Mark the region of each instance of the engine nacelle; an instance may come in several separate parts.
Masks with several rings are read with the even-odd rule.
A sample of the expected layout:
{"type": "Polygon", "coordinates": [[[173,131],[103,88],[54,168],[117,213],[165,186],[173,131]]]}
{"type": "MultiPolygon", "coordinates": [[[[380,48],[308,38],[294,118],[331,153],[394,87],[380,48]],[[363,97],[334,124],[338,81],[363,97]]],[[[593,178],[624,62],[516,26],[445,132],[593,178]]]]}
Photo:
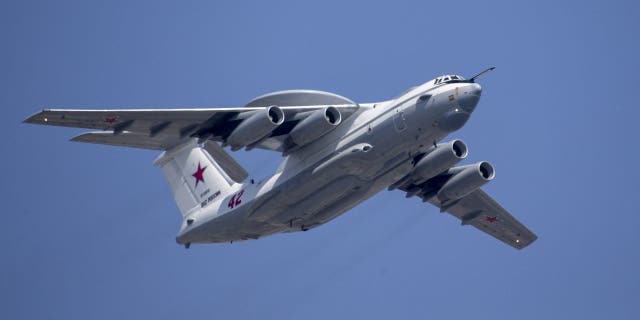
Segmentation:
{"type": "Polygon", "coordinates": [[[334,107],[330,106],[323,109],[314,111],[307,117],[295,126],[289,135],[290,140],[294,143],[299,146],[305,145],[319,138],[335,128],[341,123],[342,117],[340,111],[334,107]]]}
{"type": "Polygon", "coordinates": [[[444,172],[466,157],[468,153],[468,149],[465,143],[460,140],[454,140],[449,142],[440,144],[429,153],[417,162],[411,174],[412,177],[418,184],[432,178],[444,172]]]}
{"type": "Polygon", "coordinates": [[[462,198],[476,190],[494,178],[495,174],[494,167],[488,162],[484,161],[475,164],[452,168],[449,172],[456,172],[442,187],[437,194],[438,198],[442,201],[453,201],[462,198]]]}
{"type": "Polygon", "coordinates": [[[256,111],[250,116],[242,121],[227,138],[227,144],[231,146],[232,150],[237,150],[243,147],[258,141],[269,134],[285,121],[285,117],[284,112],[279,108],[275,106],[271,106],[263,110],[256,111]]]}

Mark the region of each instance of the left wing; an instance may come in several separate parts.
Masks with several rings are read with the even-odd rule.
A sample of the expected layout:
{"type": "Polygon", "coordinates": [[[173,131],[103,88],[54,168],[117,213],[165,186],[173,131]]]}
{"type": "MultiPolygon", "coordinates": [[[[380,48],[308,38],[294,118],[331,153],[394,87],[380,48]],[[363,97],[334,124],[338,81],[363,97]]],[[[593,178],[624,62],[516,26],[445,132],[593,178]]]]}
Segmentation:
{"type": "Polygon", "coordinates": [[[202,140],[210,140],[226,142],[227,138],[240,123],[257,111],[264,110],[271,106],[278,106],[285,114],[285,120],[276,129],[248,148],[254,147],[284,152],[293,146],[287,144],[287,136],[298,123],[314,111],[329,106],[338,108],[345,118],[357,110],[358,105],[347,99],[330,93],[307,90],[293,90],[269,94],[255,99],[244,107],[182,109],[139,109],[119,110],[115,109],[99,110],[53,109],[44,110],[28,118],[23,122],[35,124],[73,127],[102,130],[84,133],[71,139],[73,141],[151,149],[166,150],[190,138],[196,137],[202,140]]]}
{"type": "Polygon", "coordinates": [[[24,122],[34,124],[60,126],[103,130],[84,133],[71,139],[75,141],[152,149],[168,149],[177,144],[184,139],[192,136],[209,124],[216,128],[215,133],[223,136],[225,129],[233,129],[238,124],[234,120],[239,113],[250,111],[250,109],[238,108],[212,108],[210,109],[142,109],[120,110],[91,110],[57,109],[44,110],[28,118],[24,122]]]}
{"type": "MultiPolygon", "coordinates": [[[[429,197],[421,194],[417,194],[423,201],[427,201],[461,220],[461,225],[471,225],[505,243],[517,249],[521,249],[527,246],[536,240],[537,236],[515,218],[499,204],[481,189],[478,189],[451,205],[443,207],[441,202],[434,196],[429,197]]],[[[411,185],[407,185],[399,188],[410,193],[416,187],[411,185]]]]}

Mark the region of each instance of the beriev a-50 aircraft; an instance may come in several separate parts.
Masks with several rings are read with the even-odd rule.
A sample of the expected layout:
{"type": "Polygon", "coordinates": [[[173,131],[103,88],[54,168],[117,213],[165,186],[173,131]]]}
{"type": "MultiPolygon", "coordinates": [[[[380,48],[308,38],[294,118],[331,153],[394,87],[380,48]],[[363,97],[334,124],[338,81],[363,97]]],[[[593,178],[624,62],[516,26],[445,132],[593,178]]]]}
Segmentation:
{"type": "Polygon", "coordinates": [[[462,225],[471,225],[515,248],[522,249],[538,238],[480,188],[495,177],[494,166],[485,161],[467,165],[455,166],[468,155],[468,148],[462,140],[439,141],[465,124],[478,104],[482,89],[475,79],[494,68],[490,68],[466,80],[456,75],[441,76],[410,89],[396,98],[381,102],[359,104],[336,94],[312,90],[293,90],[270,93],[256,98],[243,107],[180,109],[76,110],[66,109],[46,109],[28,118],[25,122],[35,124],[100,129],[75,136],[72,141],[159,150],[164,151],[153,163],[162,169],[183,218],[176,241],[188,248],[192,243],[229,242],[259,238],[278,233],[309,230],[330,221],[386,188],[401,190],[408,197],[417,197],[460,219],[462,225]],[[280,152],[284,159],[275,174],[261,181],[250,180],[246,170],[229,155],[227,148],[232,150],[260,148],[280,152]]]}

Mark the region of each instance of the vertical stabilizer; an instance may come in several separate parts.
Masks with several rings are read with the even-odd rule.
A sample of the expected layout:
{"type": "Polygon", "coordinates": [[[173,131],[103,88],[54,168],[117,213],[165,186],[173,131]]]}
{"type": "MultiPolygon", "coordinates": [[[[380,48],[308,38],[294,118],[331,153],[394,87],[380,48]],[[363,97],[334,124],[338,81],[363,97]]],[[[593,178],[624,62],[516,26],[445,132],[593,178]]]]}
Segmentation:
{"type": "Polygon", "coordinates": [[[234,184],[241,181],[233,181],[240,177],[237,172],[233,172],[233,179],[206,149],[219,151],[228,157],[231,157],[214,142],[208,142],[209,145],[204,148],[197,143],[197,138],[166,151],[153,163],[161,168],[164,174],[183,217],[211,202],[215,201],[230,193],[234,184]],[[215,147],[209,144],[216,144],[215,147]]]}

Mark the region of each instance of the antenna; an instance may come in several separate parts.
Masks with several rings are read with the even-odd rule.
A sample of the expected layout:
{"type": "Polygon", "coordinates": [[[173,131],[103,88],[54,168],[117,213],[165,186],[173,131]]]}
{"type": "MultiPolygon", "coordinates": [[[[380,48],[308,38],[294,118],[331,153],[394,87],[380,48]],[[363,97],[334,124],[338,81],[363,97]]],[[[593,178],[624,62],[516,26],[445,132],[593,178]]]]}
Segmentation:
{"type": "Polygon", "coordinates": [[[475,78],[476,79],[491,71],[492,71],[497,67],[493,66],[495,67],[491,67],[475,75],[468,80],[470,82],[475,82],[475,78]]]}

